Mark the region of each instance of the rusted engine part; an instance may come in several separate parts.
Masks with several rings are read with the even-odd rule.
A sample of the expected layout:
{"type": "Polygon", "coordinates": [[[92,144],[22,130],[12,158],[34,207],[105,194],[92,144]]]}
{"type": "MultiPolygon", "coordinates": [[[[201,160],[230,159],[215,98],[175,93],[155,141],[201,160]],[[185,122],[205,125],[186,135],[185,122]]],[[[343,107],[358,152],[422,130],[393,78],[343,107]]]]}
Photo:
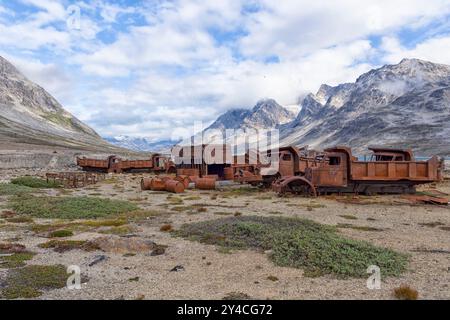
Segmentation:
{"type": "Polygon", "coordinates": [[[67,188],[81,188],[86,186],[95,184],[106,179],[106,174],[79,172],[61,172],[59,173],[47,173],[46,178],[47,182],[51,182],[59,184],[67,188]]]}
{"type": "Polygon", "coordinates": [[[317,195],[332,193],[352,193],[356,194],[363,193],[370,195],[378,193],[389,193],[393,194],[406,193],[415,193],[415,185],[425,184],[442,181],[443,162],[437,157],[433,157],[427,161],[415,161],[412,152],[408,150],[403,150],[372,148],[375,161],[360,161],[352,155],[351,150],[346,147],[334,147],[326,150],[313,160],[300,157],[294,148],[285,148],[280,151],[280,169],[277,174],[281,178],[273,184],[273,189],[281,194],[289,192],[311,195],[315,193],[317,195]],[[314,188],[315,192],[310,191],[314,188]]]}
{"type": "Polygon", "coordinates": [[[185,187],[183,183],[179,181],[175,180],[173,180],[168,177],[166,177],[162,179],[160,178],[145,178],[141,179],[141,190],[146,191],[146,190],[157,191],[165,191],[175,193],[182,193],[185,191],[185,187]]]}
{"type": "Polygon", "coordinates": [[[113,155],[107,158],[106,160],[84,158],[77,158],[77,165],[83,168],[84,171],[92,171],[110,173],[114,173],[133,172],[140,171],[159,172],[174,173],[176,172],[175,165],[168,157],[157,154],[154,154],[150,159],[142,160],[125,160],[113,155]]]}

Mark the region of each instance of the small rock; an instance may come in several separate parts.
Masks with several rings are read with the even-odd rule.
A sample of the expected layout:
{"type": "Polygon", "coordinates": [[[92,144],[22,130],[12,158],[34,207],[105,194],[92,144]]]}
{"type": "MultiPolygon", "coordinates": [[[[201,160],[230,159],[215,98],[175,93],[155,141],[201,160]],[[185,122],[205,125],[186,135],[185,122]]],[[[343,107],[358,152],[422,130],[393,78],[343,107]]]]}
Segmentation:
{"type": "Polygon", "coordinates": [[[140,277],[136,277],[128,279],[129,282],[138,282],[140,279],[140,277]]]}
{"type": "Polygon", "coordinates": [[[114,236],[110,236],[108,237],[103,237],[95,239],[92,242],[98,247],[102,250],[106,252],[120,253],[124,254],[129,253],[140,253],[147,252],[151,251],[158,246],[153,241],[136,238],[126,238],[114,236]]]}
{"type": "Polygon", "coordinates": [[[170,270],[170,272],[174,272],[183,271],[185,270],[184,266],[180,265],[178,265],[176,266],[170,270]]]}
{"type": "Polygon", "coordinates": [[[109,259],[107,256],[103,255],[99,255],[95,256],[93,261],[91,263],[90,262],[88,266],[91,267],[103,261],[105,261],[109,259]]]}
{"type": "Polygon", "coordinates": [[[163,255],[165,252],[165,248],[163,247],[158,247],[156,248],[152,251],[150,255],[153,256],[163,255]]]}

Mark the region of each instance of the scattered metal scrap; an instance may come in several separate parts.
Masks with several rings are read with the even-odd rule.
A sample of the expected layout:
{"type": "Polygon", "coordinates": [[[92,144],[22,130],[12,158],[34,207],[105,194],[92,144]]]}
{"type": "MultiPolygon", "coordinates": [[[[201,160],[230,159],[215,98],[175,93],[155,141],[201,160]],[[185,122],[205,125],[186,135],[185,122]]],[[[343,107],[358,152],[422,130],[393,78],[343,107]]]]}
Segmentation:
{"type": "Polygon", "coordinates": [[[444,205],[449,205],[450,203],[450,197],[440,197],[432,195],[416,194],[414,195],[403,195],[402,197],[416,204],[423,203],[423,204],[444,205]]]}
{"type": "Polygon", "coordinates": [[[67,188],[81,188],[86,186],[95,184],[101,181],[105,180],[106,175],[99,173],[74,172],[61,172],[59,173],[47,173],[46,176],[47,182],[53,182],[61,185],[67,188]]]}

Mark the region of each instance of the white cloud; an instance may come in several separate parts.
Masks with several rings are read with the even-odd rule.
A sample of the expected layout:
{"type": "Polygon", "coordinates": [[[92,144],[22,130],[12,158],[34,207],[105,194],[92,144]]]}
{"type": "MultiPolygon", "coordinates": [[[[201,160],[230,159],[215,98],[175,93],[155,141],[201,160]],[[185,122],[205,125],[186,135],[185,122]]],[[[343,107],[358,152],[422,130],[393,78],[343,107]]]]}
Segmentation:
{"type": "Polygon", "coordinates": [[[450,35],[442,36],[426,40],[418,44],[412,48],[407,48],[401,45],[400,41],[394,37],[384,37],[382,43],[382,48],[384,55],[384,61],[387,63],[397,63],[404,58],[416,58],[431,61],[436,63],[449,64],[450,66],[450,35]]]}
{"type": "Polygon", "coordinates": [[[183,0],[144,2],[140,5],[128,6],[102,0],[82,1],[20,0],[39,9],[25,20],[0,21],[0,45],[14,57],[25,73],[62,99],[76,115],[94,125],[96,130],[105,135],[141,135],[153,138],[168,138],[175,127],[190,126],[196,119],[209,123],[226,110],[233,107],[252,107],[260,98],[270,97],[285,105],[295,104],[301,96],[310,91],[316,91],[323,82],[333,85],[355,80],[357,76],[376,66],[373,61],[397,63],[404,57],[415,57],[449,64],[450,36],[441,35],[449,24],[442,19],[450,14],[450,2],[446,0],[396,0],[369,0],[313,1],[303,0],[215,1],[183,0]],[[77,3],[82,9],[81,31],[67,30],[53,25],[64,21],[66,12],[63,4],[77,3]],[[417,32],[432,22],[433,30],[424,30],[423,41],[412,48],[406,48],[398,37],[399,31],[407,29],[417,32]],[[39,62],[40,49],[52,49],[59,62],[39,62]],[[76,96],[63,86],[57,87],[60,81],[78,87],[76,96]],[[382,44],[375,47],[370,40],[373,36],[383,37],[382,44]],[[112,38],[103,42],[99,35],[103,32],[114,34],[112,38]],[[63,73],[64,67],[76,70],[73,74],[63,73]],[[133,18],[141,18],[140,24],[133,24],[133,18]],[[130,19],[123,23],[124,16],[130,19]],[[26,62],[27,55],[33,58],[26,62]]]}
{"type": "Polygon", "coordinates": [[[265,10],[255,13],[247,24],[249,34],[240,41],[242,50],[247,54],[257,56],[278,55],[287,59],[326,47],[384,32],[392,32],[399,28],[406,26],[417,28],[437,18],[444,16],[450,12],[450,2],[443,0],[433,0],[424,2],[420,0],[368,0],[364,1],[354,0],[329,1],[325,0],[310,1],[306,0],[278,1],[262,0],[265,10]]]}

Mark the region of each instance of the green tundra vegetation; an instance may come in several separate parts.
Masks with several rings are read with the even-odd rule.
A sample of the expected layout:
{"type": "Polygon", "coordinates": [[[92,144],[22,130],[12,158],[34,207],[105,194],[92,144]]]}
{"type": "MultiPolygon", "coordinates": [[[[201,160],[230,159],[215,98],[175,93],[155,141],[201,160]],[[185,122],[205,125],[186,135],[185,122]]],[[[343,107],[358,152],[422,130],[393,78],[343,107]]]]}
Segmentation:
{"type": "Polygon", "coordinates": [[[181,229],[172,234],[206,244],[218,245],[222,248],[229,249],[254,249],[263,251],[271,250],[270,256],[274,263],[279,266],[300,268],[304,270],[306,276],[319,276],[330,274],[341,278],[354,277],[367,277],[367,268],[371,265],[379,266],[383,276],[397,276],[406,270],[408,262],[408,256],[388,249],[377,247],[367,242],[348,239],[339,234],[334,227],[322,225],[309,220],[292,218],[252,216],[239,216],[182,225],[181,229]]]}

